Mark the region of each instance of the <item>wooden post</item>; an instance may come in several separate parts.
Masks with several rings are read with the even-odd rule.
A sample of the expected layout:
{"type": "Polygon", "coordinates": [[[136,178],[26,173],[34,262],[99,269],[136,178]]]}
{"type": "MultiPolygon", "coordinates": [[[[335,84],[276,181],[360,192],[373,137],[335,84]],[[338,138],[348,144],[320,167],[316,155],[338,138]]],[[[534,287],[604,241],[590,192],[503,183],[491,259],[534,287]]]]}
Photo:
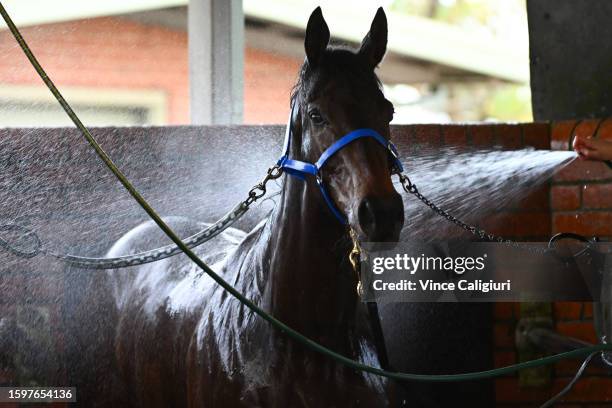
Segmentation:
{"type": "Polygon", "coordinates": [[[530,42],[531,82],[533,112],[535,120],[562,120],[592,118],[604,118],[612,115],[612,31],[610,20],[612,16],[612,2],[608,0],[591,0],[587,1],[565,0],[527,0],[530,42]]]}
{"type": "Polygon", "coordinates": [[[190,0],[188,17],[191,123],[200,125],[207,124],[242,124],[243,88],[244,20],[241,0],[190,0]]]}

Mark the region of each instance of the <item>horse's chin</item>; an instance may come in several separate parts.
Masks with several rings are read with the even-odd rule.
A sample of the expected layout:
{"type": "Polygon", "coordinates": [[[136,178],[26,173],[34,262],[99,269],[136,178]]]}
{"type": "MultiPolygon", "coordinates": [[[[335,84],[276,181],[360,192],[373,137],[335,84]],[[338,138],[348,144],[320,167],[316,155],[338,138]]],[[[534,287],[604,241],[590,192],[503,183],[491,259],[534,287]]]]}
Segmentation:
{"type": "Polygon", "coordinates": [[[399,234],[388,234],[390,235],[372,237],[368,238],[366,242],[369,242],[375,245],[376,244],[381,244],[384,248],[389,249],[395,248],[395,247],[399,240],[399,234]]]}
{"type": "Polygon", "coordinates": [[[394,228],[390,230],[379,230],[372,233],[368,233],[364,232],[361,228],[353,226],[352,228],[358,232],[360,242],[377,243],[385,244],[386,249],[395,246],[389,244],[398,244],[400,236],[401,228],[394,228]]]}

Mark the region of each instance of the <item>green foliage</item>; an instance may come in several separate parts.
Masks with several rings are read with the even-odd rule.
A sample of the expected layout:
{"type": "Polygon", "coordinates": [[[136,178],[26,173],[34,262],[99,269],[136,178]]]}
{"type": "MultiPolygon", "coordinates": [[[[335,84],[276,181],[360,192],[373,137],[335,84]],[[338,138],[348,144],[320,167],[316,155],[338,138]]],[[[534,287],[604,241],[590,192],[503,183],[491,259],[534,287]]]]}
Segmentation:
{"type": "Polygon", "coordinates": [[[485,103],[484,108],[484,113],[487,118],[491,118],[503,121],[532,121],[531,100],[530,88],[526,85],[516,85],[510,84],[505,86],[500,87],[494,92],[491,95],[485,103]]]}

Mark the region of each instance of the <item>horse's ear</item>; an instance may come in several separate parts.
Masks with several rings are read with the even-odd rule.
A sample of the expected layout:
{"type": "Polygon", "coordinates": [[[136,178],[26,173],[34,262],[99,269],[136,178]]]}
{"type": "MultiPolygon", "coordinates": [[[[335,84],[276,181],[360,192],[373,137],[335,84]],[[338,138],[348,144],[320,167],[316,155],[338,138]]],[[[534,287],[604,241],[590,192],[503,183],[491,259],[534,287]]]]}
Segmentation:
{"type": "Polygon", "coordinates": [[[323,17],[322,11],[320,7],[317,7],[311,14],[307,24],[305,40],[305,50],[308,63],[310,67],[316,66],[328,45],[330,37],[330,31],[323,17]]]}
{"type": "Polygon", "coordinates": [[[388,34],[387,19],[384,11],[382,7],[379,7],[373,20],[370,30],[363,40],[359,52],[360,55],[364,56],[372,68],[375,68],[382,60],[386,51],[388,34]]]}

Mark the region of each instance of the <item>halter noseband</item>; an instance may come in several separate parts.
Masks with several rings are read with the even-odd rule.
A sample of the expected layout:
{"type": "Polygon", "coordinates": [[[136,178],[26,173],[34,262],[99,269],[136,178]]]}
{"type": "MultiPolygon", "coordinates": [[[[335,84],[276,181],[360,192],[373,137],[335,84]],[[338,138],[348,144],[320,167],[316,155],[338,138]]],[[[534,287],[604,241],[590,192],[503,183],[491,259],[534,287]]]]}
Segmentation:
{"type": "Polygon", "coordinates": [[[294,112],[293,105],[286,129],[283,152],[283,154],[278,161],[277,165],[290,175],[297,177],[303,180],[309,175],[315,176],[318,185],[322,195],[329,208],[336,218],[343,224],[349,224],[346,218],[335,205],[324,184],[320,171],[328,160],[337,152],[356,140],[367,137],[373,139],[386,149],[388,150],[392,162],[391,167],[392,174],[403,172],[403,167],[398,158],[397,150],[394,144],[390,141],[386,139],[373,129],[363,128],[354,130],[346,134],[326,149],[315,163],[310,163],[289,158],[289,152],[292,135],[292,120],[294,112]]]}

